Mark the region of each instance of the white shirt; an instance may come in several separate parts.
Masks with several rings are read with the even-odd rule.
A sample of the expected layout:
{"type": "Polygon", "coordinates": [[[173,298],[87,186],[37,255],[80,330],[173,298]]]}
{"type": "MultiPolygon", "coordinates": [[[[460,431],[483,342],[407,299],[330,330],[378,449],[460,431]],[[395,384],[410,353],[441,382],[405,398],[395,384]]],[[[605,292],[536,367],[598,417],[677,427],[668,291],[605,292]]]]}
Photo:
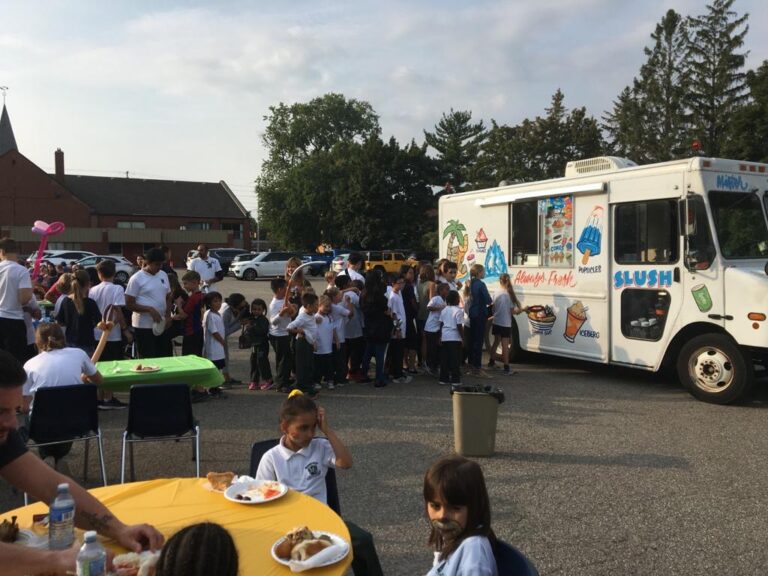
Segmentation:
{"type": "MultiPolygon", "coordinates": [[[[103,318],[109,306],[121,307],[125,305],[125,290],[119,285],[109,282],[102,282],[89,290],[88,296],[96,302],[102,315],[103,319],[114,321],[114,312],[111,310],[108,318],[103,318]]],[[[119,324],[116,322],[110,333],[107,341],[121,341],[121,330],[119,324]]],[[[100,340],[102,332],[99,328],[94,328],[94,337],[97,342],[100,340]]]]}
{"type": "Polygon", "coordinates": [[[269,304],[268,317],[270,322],[269,335],[277,337],[284,336],[288,336],[287,326],[290,324],[291,320],[290,314],[286,314],[280,317],[279,313],[283,307],[286,299],[281,299],[273,298],[269,304]]]}
{"type": "Polygon", "coordinates": [[[308,343],[314,345],[317,339],[318,333],[316,320],[314,315],[308,314],[302,306],[296,319],[288,324],[287,329],[292,330],[296,330],[300,328],[304,329],[304,337],[308,343]]]}
{"type": "Polygon", "coordinates": [[[504,289],[497,292],[494,297],[493,304],[493,325],[497,325],[503,327],[511,327],[512,319],[512,301],[508,292],[504,289]]]}
{"type": "Polygon", "coordinates": [[[439,553],[435,553],[433,565],[427,576],[498,576],[497,566],[490,543],[485,536],[470,536],[461,542],[458,548],[444,561],[439,561],[439,553]]]}
{"type": "Polygon", "coordinates": [[[339,275],[346,275],[350,277],[351,281],[360,280],[364,286],[365,282],[365,278],[362,274],[348,266],[346,269],[339,273],[339,275]]]}
{"type": "Polygon", "coordinates": [[[442,307],[438,310],[429,310],[429,313],[425,323],[425,332],[440,332],[440,315],[442,310],[445,306],[445,301],[441,296],[437,295],[431,298],[427,304],[428,308],[442,307]]]}
{"type": "Polygon", "coordinates": [[[225,352],[223,344],[214,338],[213,334],[218,333],[223,339],[225,336],[225,331],[224,322],[220,314],[216,313],[211,310],[207,310],[204,314],[203,319],[204,345],[204,356],[211,361],[220,360],[225,358],[225,352]]]}
{"type": "Polygon", "coordinates": [[[209,256],[204,261],[201,257],[197,257],[191,260],[188,265],[188,270],[195,271],[200,275],[202,283],[206,283],[216,277],[216,273],[222,270],[220,263],[216,258],[209,256]]]}
{"type": "MultiPolygon", "coordinates": [[[[165,315],[167,303],[166,298],[171,291],[167,274],[160,269],[154,276],[144,270],[140,270],[130,278],[125,291],[125,295],[134,297],[137,305],[153,307],[161,316],[165,315]]],[[[152,328],[153,320],[149,313],[132,312],[132,325],[137,328],[152,328]]]]}
{"type": "Polygon", "coordinates": [[[90,376],[96,374],[97,369],[83,349],[70,347],[41,353],[26,362],[24,368],[27,375],[27,380],[23,388],[23,395],[31,397],[38,388],[49,387],[54,387],[81,384],[81,374],[84,373],[90,376]]]}
{"type": "Polygon", "coordinates": [[[33,297],[24,307],[24,320],[26,327],[27,341],[27,345],[35,344],[35,329],[32,314],[34,312],[40,310],[37,300],[33,297]]]}
{"type": "Polygon", "coordinates": [[[393,289],[388,296],[388,308],[392,313],[396,328],[399,325],[400,335],[400,339],[405,338],[406,316],[401,292],[395,292],[393,289]]]}
{"type": "Polygon", "coordinates": [[[360,308],[359,299],[359,295],[353,291],[344,292],[343,298],[352,302],[354,310],[354,314],[352,316],[346,323],[344,333],[345,331],[345,340],[363,337],[363,315],[360,308]]]}
{"type": "Polygon", "coordinates": [[[29,271],[24,267],[15,262],[8,260],[4,260],[0,262],[0,318],[23,320],[24,314],[20,300],[19,302],[18,293],[19,289],[28,288],[32,288],[31,280],[29,271]]]}
{"type": "Polygon", "coordinates": [[[445,342],[454,341],[462,342],[462,338],[457,326],[463,325],[464,315],[464,311],[457,306],[448,306],[440,312],[440,321],[442,325],[442,329],[441,340],[445,342]]]}
{"type": "Polygon", "coordinates": [[[316,324],[317,336],[315,351],[315,354],[331,354],[333,350],[333,337],[335,325],[330,315],[324,315],[318,312],[315,316],[315,320],[319,318],[321,322],[316,324]]]}
{"type": "Polygon", "coordinates": [[[315,498],[327,505],[327,493],[325,479],[328,469],[336,467],[336,457],[328,440],[324,438],[313,438],[308,446],[296,452],[284,446],[284,436],[278,445],[266,452],[260,461],[256,475],[256,480],[276,480],[297,491],[315,498]]]}
{"type": "Polygon", "coordinates": [[[332,308],[330,316],[332,320],[339,344],[345,342],[346,327],[351,312],[347,306],[339,304],[332,304],[332,308]]]}

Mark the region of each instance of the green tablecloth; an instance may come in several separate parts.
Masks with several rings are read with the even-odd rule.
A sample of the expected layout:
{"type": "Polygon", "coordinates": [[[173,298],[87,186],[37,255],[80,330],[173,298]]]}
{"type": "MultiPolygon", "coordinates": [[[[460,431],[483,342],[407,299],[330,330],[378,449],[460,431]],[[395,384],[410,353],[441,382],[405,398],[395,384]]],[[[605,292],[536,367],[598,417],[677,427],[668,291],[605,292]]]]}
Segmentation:
{"type": "Polygon", "coordinates": [[[181,383],[193,386],[213,387],[221,385],[224,379],[219,370],[207,359],[192,355],[187,356],[154,358],[137,360],[105,361],[98,362],[96,365],[104,380],[103,389],[122,392],[128,392],[133,384],[162,384],[181,383]],[[160,370],[156,372],[135,372],[131,370],[139,364],[146,366],[160,366],[160,370]]]}

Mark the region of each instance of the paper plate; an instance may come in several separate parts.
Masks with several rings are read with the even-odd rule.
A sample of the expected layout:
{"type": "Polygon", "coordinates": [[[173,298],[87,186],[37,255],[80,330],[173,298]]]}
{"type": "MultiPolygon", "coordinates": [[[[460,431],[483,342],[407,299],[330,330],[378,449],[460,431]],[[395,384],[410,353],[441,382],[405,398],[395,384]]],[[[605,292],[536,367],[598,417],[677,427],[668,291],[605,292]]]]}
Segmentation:
{"type": "Polygon", "coordinates": [[[261,504],[273,501],[285,495],[288,490],[287,486],[275,481],[253,481],[251,482],[241,482],[233,483],[224,493],[225,498],[233,502],[241,504],[261,504]],[[259,491],[259,490],[266,486],[273,488],[277,492],[268,498],[264,498],[259,491]],[[238,496],[251,498],[250,500],[238,499],[238,496]]]}
{"type": "Polygon", "coordinates": [[[21,545],[26,547],[40,549],[48,549],[48,535],[39,535],[31,530],[22,528],[19,531],[15,544],[21,545]]]}
{"type": "Polygon", "coordinates": [[[163,320],[159,322],[153,322],[152,329],[154,336],[158,336],[162,335],[165,331],[166,327],[165,320],[163,320]]]}
{"type": "Polygon", "coordinates": [[[161,367],[159,366],[142,365],[142,369],[137,369],[135,366],[130,369],[132,372],[139,373],[150,373],[157,372],[161,370],[161,367]]]}
{"type": "Polygon", "coordinates": [[[274,560],[282,565],[289,566],[293,572],[299,572],[305,570],[327,566],[337,563],[346,557],[349,552],[350,546],[348,542],[336,534],[324,531],[312,530],[316,536],[325,535],[331,538],[333,546],[323,550],[304,562],[288,560],[278,557],[276,551],[278,546],[284,541],[286,537],[282,537],[275,542],[271,549],[271,554],[274,560]]]}

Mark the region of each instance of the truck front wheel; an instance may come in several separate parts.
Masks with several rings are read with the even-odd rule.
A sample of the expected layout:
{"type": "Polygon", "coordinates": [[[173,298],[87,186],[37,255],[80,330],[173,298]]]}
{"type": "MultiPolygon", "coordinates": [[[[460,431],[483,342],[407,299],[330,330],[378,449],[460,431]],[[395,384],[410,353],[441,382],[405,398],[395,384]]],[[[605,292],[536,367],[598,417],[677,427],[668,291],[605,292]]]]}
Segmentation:
{"type": "Polygon", "coordinates": [[[727,336],[720,334],[704,334],[691,339],[682,347],[677,363],[678,378],[696,398],[708,402],[720,404],[729,404],[744,398],[750,391],[754,378],[753,367],[733,340],[727,336]]]}

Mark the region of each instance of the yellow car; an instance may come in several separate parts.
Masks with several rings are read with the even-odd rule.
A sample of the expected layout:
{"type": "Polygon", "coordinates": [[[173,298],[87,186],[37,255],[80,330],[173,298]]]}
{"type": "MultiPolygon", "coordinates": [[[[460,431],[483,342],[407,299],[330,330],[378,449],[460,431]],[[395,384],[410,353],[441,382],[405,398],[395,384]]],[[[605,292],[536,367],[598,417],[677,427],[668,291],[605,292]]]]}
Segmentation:
{"type": "Polygon", "coordinates": [[[383,273],[398,273],[402,265],[406,265],[413,266],[418,264],[417,260],[411,258],[407,258],[402,252],[386,251],[371,251],[363,254],[365,261],[364,268],[366,272],[372,270],[377,270],[383,273]]]}

